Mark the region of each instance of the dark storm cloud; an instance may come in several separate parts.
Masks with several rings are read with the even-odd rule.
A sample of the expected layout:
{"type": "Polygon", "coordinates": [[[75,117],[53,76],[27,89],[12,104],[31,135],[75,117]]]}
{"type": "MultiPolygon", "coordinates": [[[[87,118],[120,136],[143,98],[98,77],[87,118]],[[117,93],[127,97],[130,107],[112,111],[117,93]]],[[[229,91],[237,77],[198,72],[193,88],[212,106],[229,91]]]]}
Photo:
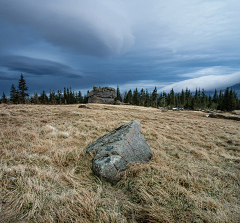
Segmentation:
{"type": "Polygon", "coordinates": [[[88,0],[90,1],[67,1],[69,2],[60,1],[56,4],[54,4],[50,1],[43,0],[40,4],[34,1],[26,0],[19,1],[13,0],[1,0],[0,14],[1,18],[10,22],[16,25],[23,25],[28,27],[54,46],[58,46],[66,50],[76,53],[101,57],[110,57],[119,54],[134,43],[134,38],[125,20],[120,16],[114,13],[98,1],[88,0]]]}
{"type": "Polygon", "coordinates": [[[7,73],[3,72],[0,72],[0,81],[11,81],[15,80],[15,77],[13,76],[8,76],[7,73]]]}
{"type": "Polygon", "coordinates": [[[177,83],[176,88],[180,89],[188,85],[192,87],[214,89],[220,87],[225,83],[240,82],[239,72],[240,68],[240,43],[239,39],[240,33],[240,0],[208,0],[177,0],[162,1],[156,0],[145,1],[141,0],[71,0],[67,1],[63,0],[54,1],[44,0],[40,1],[24,0],[0,0],[0,86],[1,90],[10,88],[12,79],[18,79],[21,72],[31,86],[32,91],[44,89],[59,89],[70,86],[75,89],[92,89],[93,85],[110,86],[115,87],[119,85],[120,89],[135,88],[147,88],[152,91],[155,86],[159,88],[177,83]]]}
{"type": "Polygon", "coordinates": [[[74,77],[78,77],[82,76],[82,73],[78,71],[74,70],[70,67],[59,63],[47,60],[30,58],[29,57],[17,56],[0,56],[0,66],[6,68],[10,71],[17,71],[20,73],[27,73],[33,75],[41,75],[62,76],[66,76],[70,78],[74,77]]]}

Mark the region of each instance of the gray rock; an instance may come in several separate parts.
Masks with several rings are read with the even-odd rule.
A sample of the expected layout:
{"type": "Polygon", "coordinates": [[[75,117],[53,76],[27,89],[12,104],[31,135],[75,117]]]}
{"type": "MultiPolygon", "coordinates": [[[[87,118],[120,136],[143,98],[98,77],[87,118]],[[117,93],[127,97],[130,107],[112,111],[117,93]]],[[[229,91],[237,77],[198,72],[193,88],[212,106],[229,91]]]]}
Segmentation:
{"type": "Polygon", "coordinates": [[[115,98],[117,97],[117,95],[114,88],[108,87],[99,87],[94,86],[92,91],[90,91],[87,95],[88,99],[88,103],[93,103],[108,104],[113,103],[115,98]]]}
{"type": "Polygon", "coordinates": [[[88,153],[95,155],[92,165],[93,170],[95,174],[104,179],[113,183],[117,182],[122,178],[123,172],[127,167],[128,164],[134,162],[145,162],[150,160],[153,154],[150,148],[141,133],[141,125],[139,121],[135,120],[127,124],[123,125],[111,132],[101,137],[90,145],[87,150],[87,154],[88,153]]]}

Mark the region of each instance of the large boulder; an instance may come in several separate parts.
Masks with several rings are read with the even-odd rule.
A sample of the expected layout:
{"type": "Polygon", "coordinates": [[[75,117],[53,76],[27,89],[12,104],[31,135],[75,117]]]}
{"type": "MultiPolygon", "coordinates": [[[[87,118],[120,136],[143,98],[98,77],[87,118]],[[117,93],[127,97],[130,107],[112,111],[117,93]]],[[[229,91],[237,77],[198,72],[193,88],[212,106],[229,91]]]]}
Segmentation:
{"type": "Polygon", "coordinates": [[[94,86],[92,91],[91,91],[87,94],[88,102],[89,103],[95,103],[106,104],[110,104],[114,102],[114,100],[117,96],[117,95],[114,88],[108,87],[100,87],[94,86]]]}
{"type": "Polygon", "coordinates": [[[87,150],[87,153],[91,153],[95,156],[93,160],[92,167],[95,174],[104,179],[113,183],[117,182],[122,178],[123,172],[127,167],[128,164],[134,162],[145,162],[150,160],[153,154],[150,148],[141,133],[141,125],[139,121],[135,120],[127,124],[123,125],[111,132],[101,137],[90,145],[87,150]]]}

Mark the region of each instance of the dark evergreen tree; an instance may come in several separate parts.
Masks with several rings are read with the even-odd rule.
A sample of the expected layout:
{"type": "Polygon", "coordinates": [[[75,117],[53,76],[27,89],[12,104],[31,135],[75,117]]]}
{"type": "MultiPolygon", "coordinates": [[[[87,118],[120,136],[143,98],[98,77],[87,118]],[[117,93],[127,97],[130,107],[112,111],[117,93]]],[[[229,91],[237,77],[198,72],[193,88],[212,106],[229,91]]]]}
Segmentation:
{"type": "Polygon", "coordinates": [[[79,103],[83,103],[83,99],[81,91],[79,91],[77,97],[78,104],[79,103]]]}
{"type": "Polygon", "coordinates": [[[74,104],[76,102],[75,99],[74,95],[74,91],[72,91],[71,87],[70,87],[68,99],[68,104],[74,104]]]}
{"type": "Polygon", "coordinates": [[[88,103],[88,99],[87,95],[89,92],[89,90],[88,90],[86,95],[84,95],[83,102],[84,103],[88,103]]]}
{"type": "Polygon", "coordinates": [[[5,93],[3,91],[2,100],[1,98],[1,103],[7,103],[7,99],[5,93]]]}
{"type": "Polygon", "coordinates": [[[180,98],[180,94],[178,93],[175,98],[175,103],[176,107],[180,108],[181,107],[181,103],[179,102],[181,102],[180,98]]]}
{"type": "Polygon", "coordinates": [[[145,102],[145,99],[146,95],[144,89],[142,88],[140,92],[140,105],[143,106],[144,106],[145,102]]]}
{"type": "Polygon", "coordinates": [[[140,95],[137,88],[133,91],[132,100],[132,104],[135,105],[140,105],[140,95]]]}
{"type": "Polygon", "coordinates": [[[16,96],[17,104],[21,103],[20,100],[19,96],[19,92],[17,88],[16,90],[16,96]]]}
{"type": "Polygon", "coordinates": [[[219,104],[218,109],[225,111],[232,111],[239,108],[239,101],[237,97],[237,95],[231,88],[230,91],[228,87],[227,87],[223,95],[222,95],[220,91],[219,100],[219,104]]]}
{"type": "Polygon", "coordinates": [[[191,101],[191,106],[189,107],[193,110],[196,110],[197,106],[197,103],[195,97],[193,97],[191,101]]]}
{"type": "Polygon", "coordinates": [[[209,95],[208,99],[208,103],[207,107],[211,109],[214,109],[215,108],[214,105],[211,95],[209,95]]]}
{"type": "Polygon", "coordinates": [[[43,104],[47,104],[48,102],[48,97],[45,92],[44,89],[39,98],[40,103],[43,104]]]}
{"type": "Polygon", "coordinates": [[[217,104],[218,102],[218,94],[216,89],[215,88],[215,92],[213,96],[213,102],[217,104]]]}
{"type": "Polygon", "coordinates": [[[57,103],[58,104],[62,104],[62,95],[61,90],[58,90],[56,97],[57,103]]]}
{"type": "Polygon", "coordinates": [[[191,109],[192,94],[191,93],[189,89],[187,87],[185,91],[186,98],[184,108],[187,109],[191,109]]]}
{"type": "Polygon", "coordinates": [[[31,103],[38,104],[40,104],[40,101],[37,93],[35,92],[34,91],[34,95],[31,101],[31,103]]]}
{"type": "Polygon", "coordinates": [[[222,109],[223,95],[221,89],[219,95],[219,96],[217,109],[222,110],[222,109]]]}
{"type": "Polygon", "coordinates": [[[128,103],[127,100],[127,92],[126,91],[124,92],[123,101],[124,103],[128,103]]]}
{"type": "Polygon", "coordinates": [[[56,105],[57,101],[56,96],[54,91],[50,92],[52,91],[50,89],[49,99],[49,103],[54,105],[55,103],[56,105]]]}
{"type": "Polygon", "coordinates": [[[194,98],[194,102],[192,102],[192,105],[195,104],[194,109],[195,111],[198,107],[199,109],[200,103],[199,90],[198,92],[197,87],[195,93],[194,98]]]}
{"type": "Polygon", "coordinates": [[[117,98],[116,99],[122,102],[122,97],[120,91],[119,86],[117,86],[117,91],[116,95],[117,93],[117,98]]]}
{"type": "Polygon", "coordinates": [[[22,74],[21,75],[19,81],[18,87],[19,95],[19,101],[24,104],[26,100],[26,97],[30,96],[29,95],[29,94],[25,92],[29,89],[28,88],[26,85],[26,82],[22,74]]]}
{"type": "Polygon", "coordinates": [[[169,95],[169,99],[168,102],[169,100],[169,104],[171,107],[175,107],[175,96],[173,88],[172,88],[169,95]]]}
{"type": "Polygon", "coordinates": [[[63,103],[67,104],[67,94],[65,86],[64,88],[63,99],[63,103]]]}
{"type": "Polygon", "coordinates": [[[133,95],[132,94],[132,90],[130,89],[126,95],[125,99],[124,97],[124,102],[127,103],[132,104],[133,95]]]}
{"type": "Polygon", "coordinates": [[[10,94],[10,101],[14,103],[15,105],[18,101],[18,96],[17,91],[14,85],[12,83],[10,94]]]}
{"type": "Polygon", "coordinates": [[[158,98],[157,89],[155,85],[155,88],[152,93],[151,98],[152,107],[157,107],[158,106],[157,103],[158,98]]]}
{"type": "Polygon", "coordinates": [[[149,107],[150,105],[150,96],[148,91],[146,88],[145,99],[145,103],[144,101],[145,107],[149,107]]]}
{"type": "Polygon", "coordinates": [[[233,93],[236,104],[235,110],[239,110],[240,108],[240,98],[238,98],[237,94],[234,89],[233,93]]]}
{"type": "Polygon", "coordinates": [[[224,93],[221,105],[221,110],[228,111],[230,111],[230,103],[229,99],[230,97],[229,92],[229,88],[227,87],[224,93]]]}
{"type": "Polygon", "coordinates": [[[201,106],[203,109],[207,107],[207,103],[208,99],[207,101],[208,98],[205,93],[205,91],[206,90],[202,89],[202,93],[201,100],[202,104],[201,102],[201,106]]]}
{"type": "Polygon", "coordinates": [[[228,98],[229,104],[228,111],[232,111],[236,109],[236,101],[234,95],[234,91],[233,93],[232,87],[229,92],[229,100],[228,98]]]}
{"type": "Polygon", "coordinates": [[[167,95],[164,91],[163,93],[163,97],[162,104],[163,102],[163,107],[166,107],[167,105],[166,101],[167,103],[167,95]]]}
{"type": "Polygon", "coordinates": [[[184,107],[186,102],[186,95],[183,89],[182,88],[181,96],[180,94],[181,103],[181,107],[184,107]]]}
{"type": "Polygon", "coordinates": [[[66,100],[65,104],[69,104],[70,99],[70,95],[68,87],[67,89],[66,96],[66,100]]]}

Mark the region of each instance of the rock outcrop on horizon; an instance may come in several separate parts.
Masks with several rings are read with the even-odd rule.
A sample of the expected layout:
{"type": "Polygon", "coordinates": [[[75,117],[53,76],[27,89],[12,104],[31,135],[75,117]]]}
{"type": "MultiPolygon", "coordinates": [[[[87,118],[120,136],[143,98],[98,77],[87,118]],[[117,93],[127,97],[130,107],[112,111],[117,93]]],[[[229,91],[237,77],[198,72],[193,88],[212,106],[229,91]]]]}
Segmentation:
{"type": "Polygon", "coordinates": [[[135,162],[145,162],[150,160],[153,154],[149,146],[141,133],[141,125],[139,121],[135,120],[127,124],[123,125],[111,132],[101,137],[90,145],[87,150],[87,153],[91,153],[95,156],[93,160],[92,167],[95,174],[100,177],[110,182],[114,183],[118,182],[121,178],[124,170],[126,170],[128,164],[135,162]]]}
{"type": "Polygon", "coordinates": [[[87,95],[88,99],[88,103],[93,103],[106,104],[110,104],[114,102],[114,100],[117,96],[117,95],[114,88],[108,87],[100,87],[94,86],[92,91],[90,91],[87,95]]]}

